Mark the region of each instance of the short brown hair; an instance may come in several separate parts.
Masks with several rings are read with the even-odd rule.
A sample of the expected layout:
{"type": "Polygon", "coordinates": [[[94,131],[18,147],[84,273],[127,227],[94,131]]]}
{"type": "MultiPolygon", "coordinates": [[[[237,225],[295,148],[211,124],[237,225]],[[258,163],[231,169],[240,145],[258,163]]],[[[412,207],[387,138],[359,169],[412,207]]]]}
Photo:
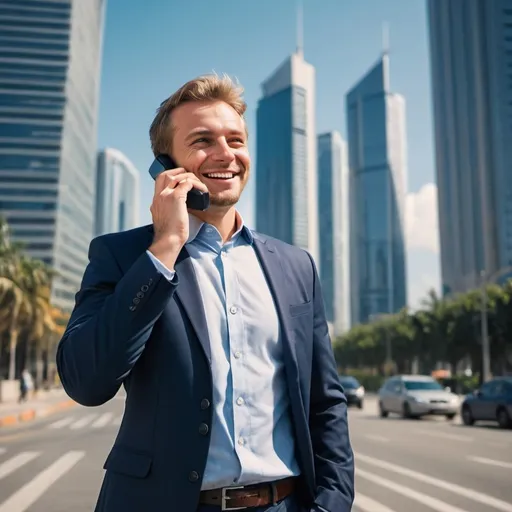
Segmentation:
{"type": "Polygon", "coordinates": [[[185,102],[198,101],[223,101],[228,104],[243,118],[247,106],[242,96],[243,92],[243,88],[232,80],[229,76],[225,75],[221,77],[217,75],[203,75],[186,83],[167,99],[162,102],[150,127],[149,133],[151,144],[151,148],[155,156],[169,151],[169,134],[172,139],[172,133],[173,129],[170,125],[170,118],[173,110],[185,102]]]}

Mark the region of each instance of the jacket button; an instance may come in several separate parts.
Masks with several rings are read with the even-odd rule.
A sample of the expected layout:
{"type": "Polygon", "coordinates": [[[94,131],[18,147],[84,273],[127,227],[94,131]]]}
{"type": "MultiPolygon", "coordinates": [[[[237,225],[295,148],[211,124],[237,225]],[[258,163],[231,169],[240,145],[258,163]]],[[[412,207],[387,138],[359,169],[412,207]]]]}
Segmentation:
{"type": "Polygon", "coordinates": [[[202,435],[207,435],[209,431],[209,428],[207,424],[203,423],[199,425],[199,433],[202,435]]]}
{"type": "Polygon", "coordinates": [[[200,406],[202,410],[204,410],[209,408],[210,404],[209,400],[205,398],[202,398],[200,406]]]}
{"type": "Polygon", "coordinates": [[[191,471],[188,476],[188,478],[190,482],[194,482],[198,480],[199,479],[199,475],[198,472],[194,471],[191,471]]]}

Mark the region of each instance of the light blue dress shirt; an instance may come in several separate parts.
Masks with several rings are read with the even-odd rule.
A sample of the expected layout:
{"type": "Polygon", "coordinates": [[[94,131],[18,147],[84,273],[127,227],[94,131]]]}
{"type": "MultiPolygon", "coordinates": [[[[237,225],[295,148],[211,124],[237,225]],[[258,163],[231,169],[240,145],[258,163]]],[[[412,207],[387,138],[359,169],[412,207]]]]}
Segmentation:
{"type": "MultiPolygon", "coordinates": [[[[252,233],[243,224],[241,217],[237,214],[237,232],[224,244],[218,229],[190,215],[190,232],[186,247],[191,258],[199,284],[209,332],[212,360],[213,390],[213,416],[209,454],[202,486],[202,490],[271,481],[298,475],[300,471],[295,457],[294,436],[289,409],[289,396],[286,382],[279,322],[272,296],[254,249],[252,233]]],[[[158,259],[148,252],[157,269],[170,281],[175,272],[166,268],[158,259]]]]}

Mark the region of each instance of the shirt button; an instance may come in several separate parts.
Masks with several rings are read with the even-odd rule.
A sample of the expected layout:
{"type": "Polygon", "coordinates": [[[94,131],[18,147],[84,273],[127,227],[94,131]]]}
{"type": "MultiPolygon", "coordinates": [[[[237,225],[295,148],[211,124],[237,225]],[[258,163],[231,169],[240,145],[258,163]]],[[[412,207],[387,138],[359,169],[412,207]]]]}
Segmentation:
{"type": "Polygon", "coordinates": [[[201,402],[200,406],[202,410],[208,409],[210,405],[210,403],[208,399],[205,398],[201,400],[201,402]]]}
{"type": "Polygon", "coordinates": [[[194,482],[198,480],[199,479],[199,475],[198,472],[194,471],[191,471],[188,476],[188,478],[190,482],[194,482]]]}
{"type": "Polygon", "coordinates": [[[234,356],[237,360],[238,359],[241,357],[241,353],[240,351],[236,351],[234,354],[234,356]]]}
{"type": "Polygon", "coordinates": [[[242,437],[241,436],[238,440],[238,444],[242,446],[245,444],[245,439],[242,437]]]}
{"type": "Polygon", "coordinates": [[[240,406],[244,404],[245,402],[243,398],[244,397],[239,397],[237,400],[237,404],[240,406]]]}
{"type": "Polygon", "coordinates": [[[231,306],[230,309],[230,313],[232,314],[236,314],[237,310],[237,307],[235,306],[231,306]]]}
{"type": "Polygon", "coordinates": [[[207,424],[203,423],[199,425],[199,433],[204,436],[208,434],[209,428],[207,424]]]}

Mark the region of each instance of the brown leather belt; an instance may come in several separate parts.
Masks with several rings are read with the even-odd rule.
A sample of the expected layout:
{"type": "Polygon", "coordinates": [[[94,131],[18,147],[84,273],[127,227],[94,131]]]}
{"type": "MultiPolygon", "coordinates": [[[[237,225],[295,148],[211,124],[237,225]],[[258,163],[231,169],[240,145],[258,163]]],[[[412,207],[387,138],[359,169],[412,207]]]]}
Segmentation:
{"type": "Polygon", "coordinates": [[[291,477],[282,480],[254,485],[231,487],[202,491],[201,490],[199,504],[219,506],[222,511],[240,510],[248,508],[266,506],[275,504],[289,496],[295,491],[296,481],[296,477],[291,477]]]}

